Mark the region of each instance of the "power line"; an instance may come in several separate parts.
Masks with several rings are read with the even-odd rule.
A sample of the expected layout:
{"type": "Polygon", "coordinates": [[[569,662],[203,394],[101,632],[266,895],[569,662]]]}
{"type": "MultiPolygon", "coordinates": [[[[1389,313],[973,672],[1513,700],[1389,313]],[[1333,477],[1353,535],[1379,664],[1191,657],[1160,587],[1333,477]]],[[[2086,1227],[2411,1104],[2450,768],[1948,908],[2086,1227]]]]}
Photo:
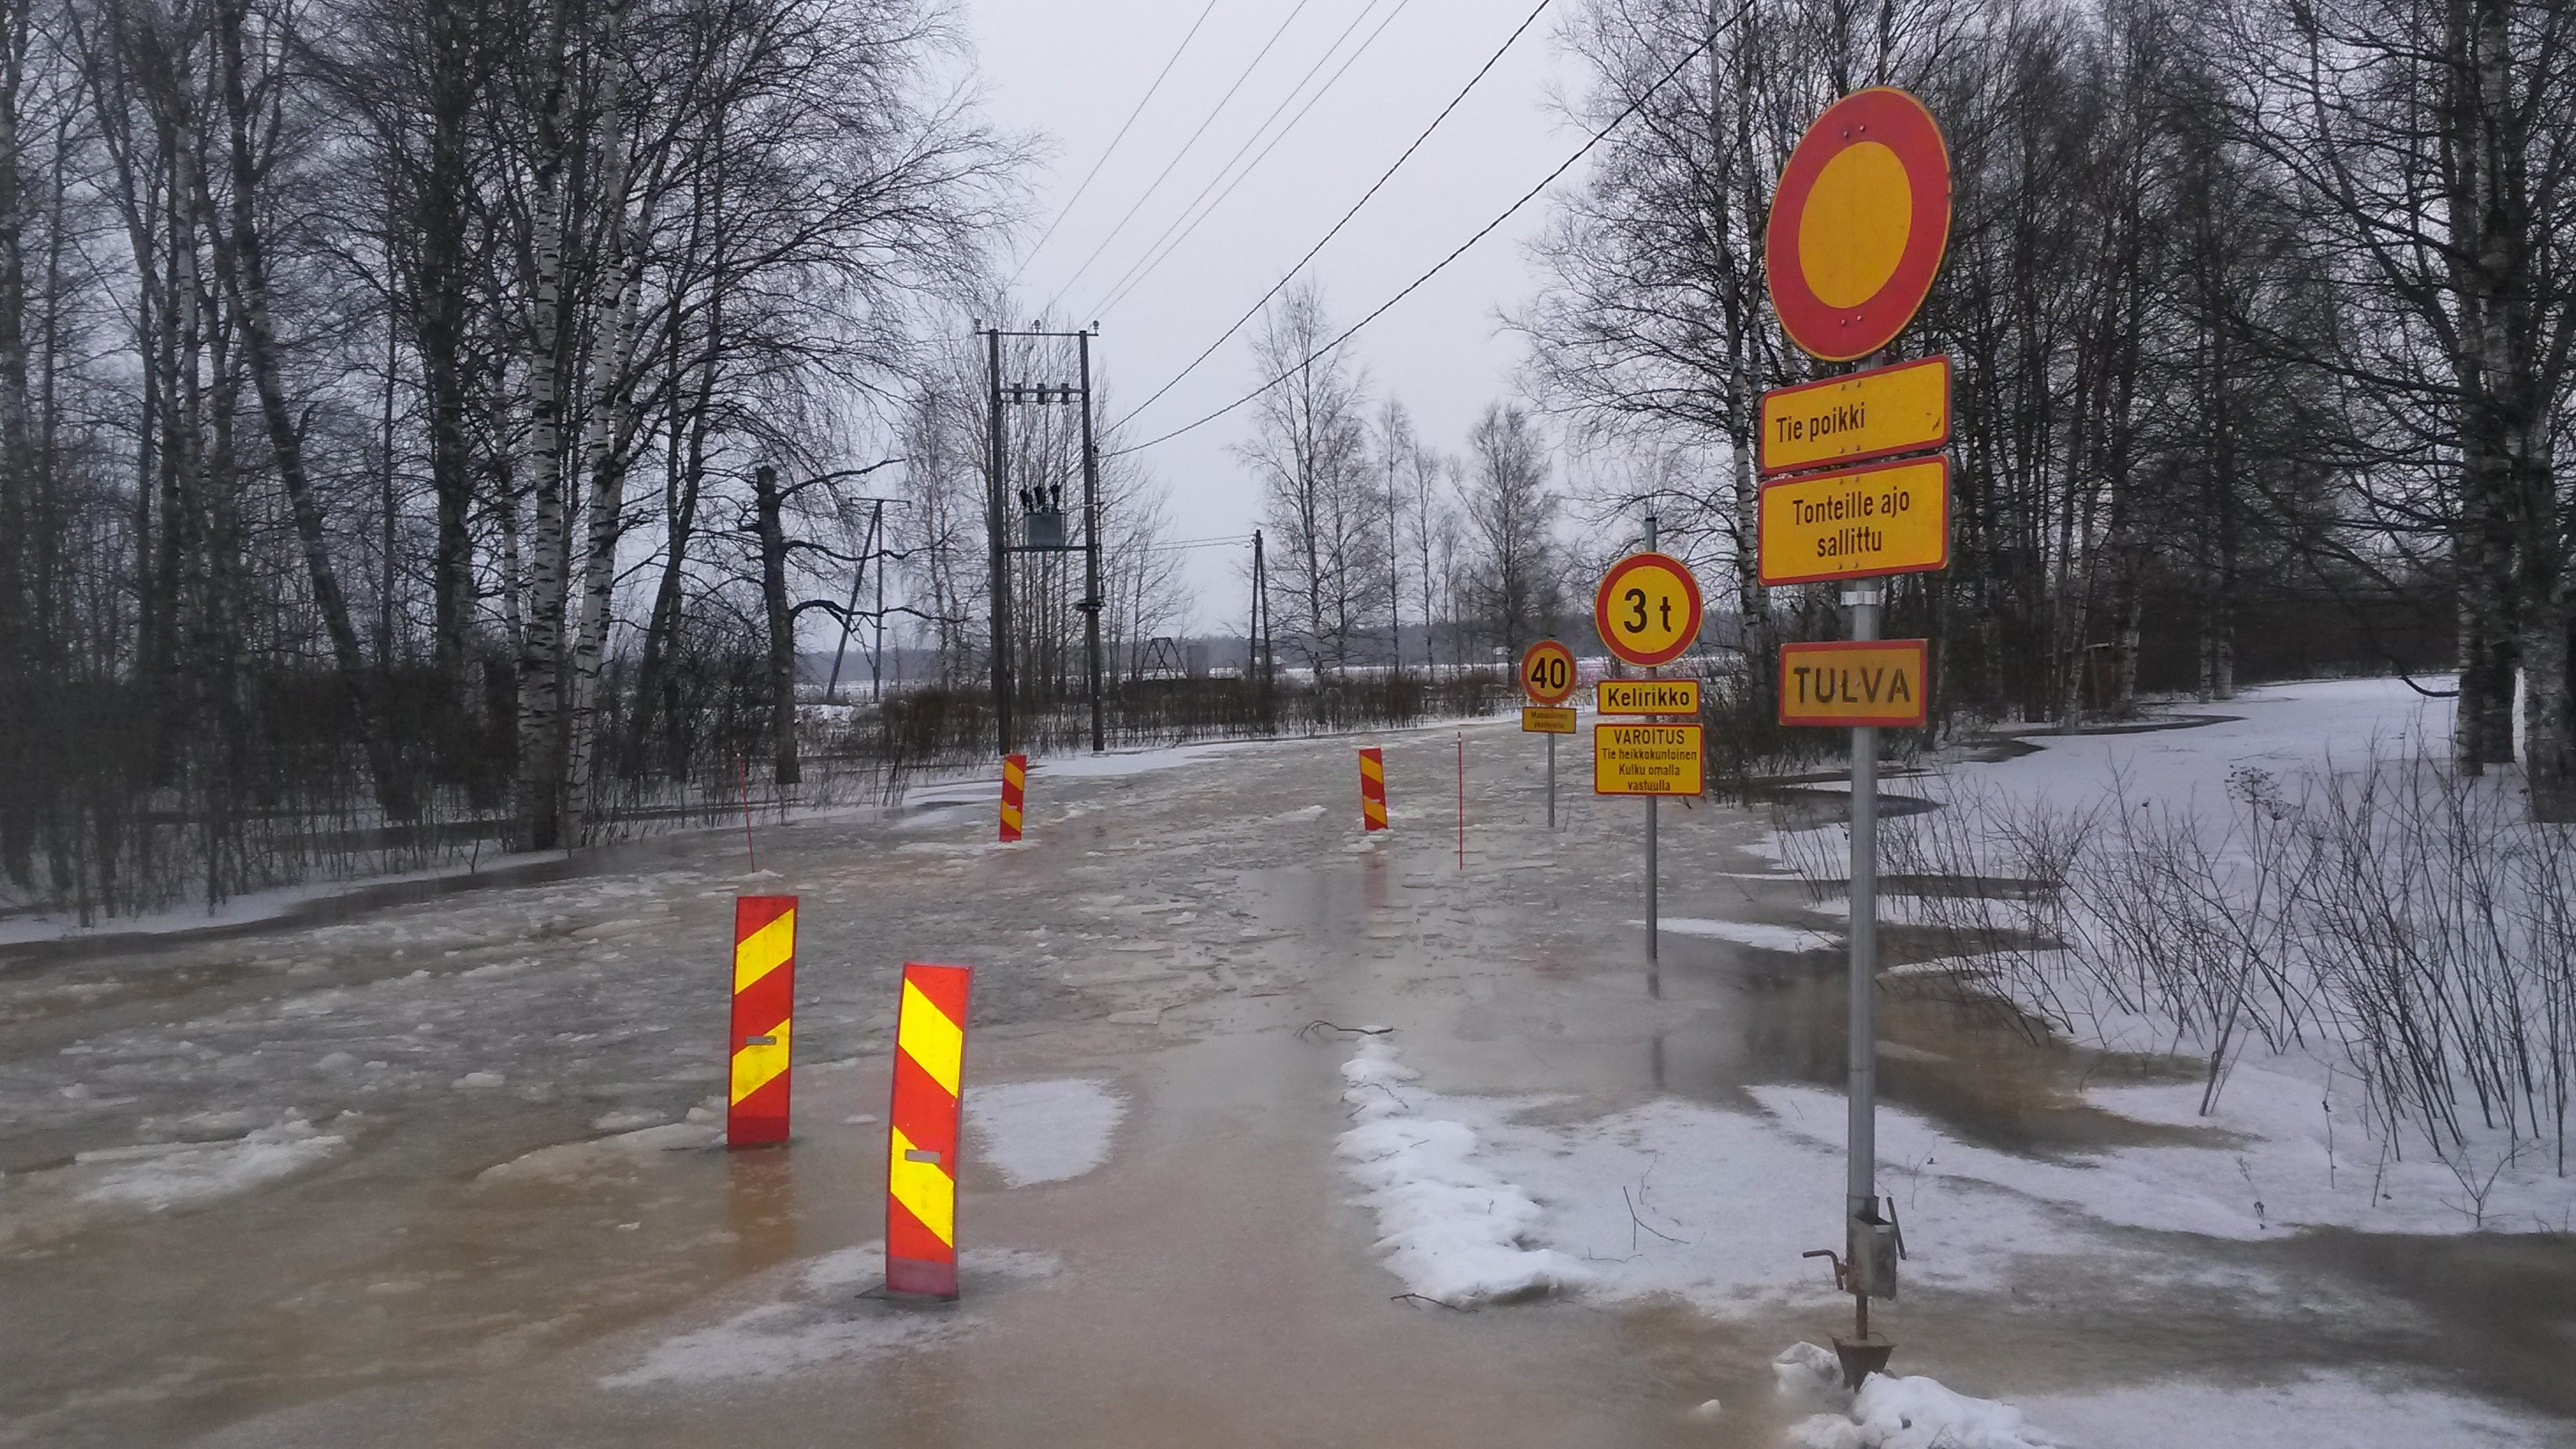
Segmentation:
{"type": "Polygon", "coordinates": [[[1093,251],[1050,299],[1043,315],[1051,312],[1056,302],[1080,279],[1172,172],[1231,101],[1311,0],[1299,0],[1296,5],[1172,158],[1093,251]]]}
{"type": "Polygon", "coordinates": [[[1107,161],[1121,143],[1215,7],[1219,0],[1210,0],[1168,58],[1141,99],[1041,236],[1023,257],[1005,287],[1015,284],[1082,197],[1107,161]]]}
{"type": "Polygon", "coordinates": [[[1413,1],[1401,0],[1324,83],[1238,175],[1234,168],[1270,128],[1321,68],[1330,61],[1342,42],[1368,17],[1366,9],[1323,55],[1227,162],[1151,243],[1125,273],[1112,283],[1105,299],[1089,310],[1093,316],[1106,312],[1163,263],[1198,228],[1301,122],[1360,58],[1364,55],[1413,1]],[[1198,208],[1221,183],[1227,189],[1202,211],[1198,208]]]}
{"type": "Polygon", "coordinates": [[[1533,201],[1642,108],[1715,42],[1713,34],[1692,47],[1677,63],[1543,179],[1428,270],[1327,343],[1232,402],[1181,427],[1143,442],[1107,453],[1103,457],[1123,456],[1157,446],[1226,416],[1333,351],[1428,282],[1533,201]]]}
{"type": "Polygon", "coordinates": [[[1388,183],[1396,173],[1429,139],[1541,15],[1554,0],[1541,0],[1413,141],[1331,228],[1266,292],[1227,329],[1173,377],[1119,421],[1123,423],[1134,418],[1189,375],[1234,336],[1294,279],[1388,183]]]}

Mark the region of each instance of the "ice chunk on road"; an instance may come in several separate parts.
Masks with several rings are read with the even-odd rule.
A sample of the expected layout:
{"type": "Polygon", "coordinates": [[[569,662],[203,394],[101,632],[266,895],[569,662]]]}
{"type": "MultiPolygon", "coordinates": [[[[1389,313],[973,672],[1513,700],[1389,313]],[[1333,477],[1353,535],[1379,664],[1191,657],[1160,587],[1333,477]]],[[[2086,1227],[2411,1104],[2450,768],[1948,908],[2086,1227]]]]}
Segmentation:
{"type": "Polygon", "coordinates": [[[1456,1307],[1571,1288],[1592,1276],[1579,1261],[1555,1249],[1527,1247],[1546,1217],[1540,1205],[1516,1185],[1502,1179],[1481,1161],[1479,1134],[1464,1123],[1425,1117],[1398,1088],[1416,1076],[1382,1040],[1371,1039],[1344,1068],[1345,1100],[1353,1106],[1360,1124],[1341,1135],[1336,1148],[1377,1222],[1388,1267],[1415,1293],[1456,1307]]]}
{"type": "Polygon", "coordinates": [[[79,1195],[83,1201],[111,1203],[157,1211],[240,1192],[303,1170],[324,1161],[347,1146],[345,1137],[319,1133],[307,1119],[293,1119],[254,1131],[235,1141],[177,1148],[107,1173],[79,1195]]]}
{"type": "MultiPolygon", "coordinates": [[[[486,1169],[479,1180],[514,1178],[573,1178],[630,1171],[658,1152],[710,1149],[722,1144],[723,1130],[707,1123],[673,1123],[620,1132],[605,1137],[544,1147],[486,1169]]],[[[603,1122],[626,1114],[610,1114],[603,1122]]]]}
{"type": "Polygon", "coordinates": [[[964,1094],[963,1104],[968,1124],[976,1139],[974,1151],[997,1170],[1008,1188],[1067,1180],[1089,1173],[1107,1159],[1116,1128],[1126,1110],[1124,1100],[1098,1082],[1084,1079],[1064,1079],[977,1086],[964,1094]]]}
{"type": "MultiPolygon", "coordinates": [[[[2029,1426],[2020,1410],[2001,1403],[1960,1394],[1929,1377],[1871,1375],[1842,1411],[1815,1414],[1790,1427],[1788,1441],[1799,1449],[2014,1449],[2051,1449],[2059,1443],[2029,1426]]],[[[1832,1353],[1816,1345],[1801,1342],[1773,1361],[1784,1397],[1809,1397],[1830,1392],[1837,1398],[1838,1365],[1832,1353]]]]}
{"type": "MultiPolygon", "coordinates": [[[[1838,944],[1836,938],[1813,930],[1756,923],[1694,918],[1663,918],[1657,923],[1662,933],[1712,938],[1761,949],[1788,952],[1802,952],[1828,949],[1838,944]]],[[[1643,920],[1631,920],[1627,924],[1641,929],[1644,925],[1643,920]]]]}
{"type": "MultiPolygon", "coordinates": [[[[624,1389],[691,1386],[718,1382],[775,1379],[837,1361],[856,1359],[959,1336],[980,1326],[981,1319],[970,1311],[923,1311],[852,1293],[851,1289],[882,1280],[885,1247],[881,1241],[828,1253],[797,1265],[786,1275],[780,1299],[738,1312],[715,1324],[674,1334],[653,1345],[633,1368],[601,1378],[602,1386],[624,1389]]],[[[1052,1253],[1002,1248],[969,1249],[961,1255],[961,1269],[970,1283],[1000,1279],[1043,1280],[1060,1271],[1061,1261],[1052,1253]]]]}

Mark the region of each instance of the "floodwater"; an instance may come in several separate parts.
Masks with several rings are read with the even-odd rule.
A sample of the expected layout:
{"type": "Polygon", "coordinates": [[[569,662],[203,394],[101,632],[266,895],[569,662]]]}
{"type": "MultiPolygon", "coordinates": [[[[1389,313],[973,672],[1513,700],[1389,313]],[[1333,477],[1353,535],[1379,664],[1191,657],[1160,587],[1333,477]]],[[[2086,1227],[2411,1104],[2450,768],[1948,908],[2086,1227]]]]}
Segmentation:
{"type": "MultiPolygon", "coordinates": [[[[1536,741],[1480,725],[1467,730],[1465,865],[1458,862],[1454,731],[1242,747],[1182,767],[1118,776],[1034,773],[1029,844],[994,849],[988,802],[762,827],[760,876],[721,831],[617,852],[553,877],[258,931],[22,962],[0,980],[0,1443],[58,1445],[1774,1445],[1768,1357],[1847,1318],[1821,1280],[1813,1297],[1715,1315],[1676,1301],[1545,1300],[1461,1312],[1404,1297],[1332,1156],[1350,1027],[1383,1025],[1440,1093],[1547,1093],[1568,1123],[1666,1095],[1743,1109],[1759,1084],[1842,1082],[1842,959],[1670,934],[1650,969],[1641,942],[1642,808],[1568,793],[1547,833],[1536,741]],[[953,1307],[896,1306],[871,1296],[895,973],[907,957],[978,966],[968,1082],[1093,1078],[1129,1105],[1108,1160],[1073,1180],[1010,1188],[968,1148],[962,1207],[967,1298],[953,1307]],[[795,1140],[786,1149],[536,1152],[686,1115],[720,1091],[731,896],[738,890],[801,896],[795,1140]],[[285,1119],[342,1140],[292,1173],[153,1210],[96,1194],[138,1147],[230,1140],[285,1119]],[[1396,830],[1361,841],[1352,744],[1385,744],[1396,830]]],[[[2076,1256],[2024,1258],[2008,1292],[1917,1290],[1881,1316],[1907,1370],[2004,1397],[2162,1380],[2267,1382],[2322,1365],[2408,1373],[2560,1422],[2576,1421],[2576,1252],[2563,1237],[2400,1239],[2314,1232],[2263,1244],[2114,1231],[2124,1248],[2313,1288],[2314,1310],[2233,1300],[2188,1280],[2123,1282],[2076,1256]]],[[[2181,1070],[2040,1043],[1992,1013],[1896,992],[1882,1006],[1885,1095],[1965,1140],[2034,1156],[2191,1137],[2084,1106],[2081,1085],[2181,1070]]],[[[1814,928],[1803,890],[1747,851],[1763,821],[1710,805],[1663,809],[1664,915],[1814,928]]]]}

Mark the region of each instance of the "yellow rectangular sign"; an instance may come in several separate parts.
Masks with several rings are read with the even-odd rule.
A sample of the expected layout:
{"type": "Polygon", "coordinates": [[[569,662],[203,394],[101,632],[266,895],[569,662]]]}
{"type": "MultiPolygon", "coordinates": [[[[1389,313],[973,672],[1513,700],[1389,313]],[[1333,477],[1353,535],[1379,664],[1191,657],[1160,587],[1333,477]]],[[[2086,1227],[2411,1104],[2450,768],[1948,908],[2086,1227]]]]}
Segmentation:
{"type": "Polygon", "coordinates": [[[1842,580],[1941,570],[1947,566],[1949,549],[1949,465],[1944,457],[1875,464],[1855,469],[1795,476],[1763,485],[1759,505],[1759,581],[1766,586],[1842,580]]]}
{"type": "Polygon", "coordinates": [[[1769,391],[1760,396],[1759,467],[1763,475],[1827,465],[1856,463],[1906,453],[1946,447],[1951,435],[1951,368],[1947,357],[1934,357],[1769,391]]]}
{"type": "Polygon", "coordinates": [[[1841,726],[1920,727],[1926,722],[1928,693],[1927,641],[1918,640],[1793,643],[1781,647],[1780,724],[1796,726],[1841,726]]]}
{"type": "Polygon", "coordinates": [[[1596,685],[1596,709],[1604,714],[1697,716],[1701,711],[1700,681],[1693,679],[1627,679],[1599,681],[1596,685]]]}
{"type": "Polygon", "coordinates": [[[1703,727],[1697,724],[1600,724],[1595,724],[1594,792],[1598,795],[1638,796],[1699,795],[1704,793],[1703,727]]]}
{"type": "Polygon", "coordinates": [[[1552,734],[1574,734],[1577,728],[1576,710],[1567,707],[1525,706],[1522,711],[1522,728],[1524,732],[1552,734]]]}

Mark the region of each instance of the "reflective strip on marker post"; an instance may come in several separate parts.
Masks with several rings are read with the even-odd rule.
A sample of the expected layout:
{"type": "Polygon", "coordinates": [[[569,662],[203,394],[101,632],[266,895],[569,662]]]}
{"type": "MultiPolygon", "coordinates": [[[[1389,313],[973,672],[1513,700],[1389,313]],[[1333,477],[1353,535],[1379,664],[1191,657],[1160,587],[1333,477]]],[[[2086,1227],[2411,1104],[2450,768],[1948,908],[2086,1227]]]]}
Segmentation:
{"type": "Polygon", "coordinates": [[[1000,813],[1000,841],[1007,843],[1022,840],[1027,762],[1025,754],[1012,754],[1003,758],[1003,783],[1000,813]]]}
{"type": "Polygon", "coordinates": [[[727,1132],[728,1146],[766,1145],[785,1141],[789,1135],[793,992],[797,897],[789,896],[737,897],[731,1024],[727,1132]]]}
{"type": "Polygon", "coordinates": [[[1373,747],[1358,750],[1365,833],[1389,829],[1388,809],[1382,749],[1373,747]]]}
{"type": "Polygon", "coordinates": [[[963,1053],[971,987],[970,967],[906,963],[903,972],[894,1061],[887,1162],[886,1290],[951,1300],[958,1298],[956,1192],[963,1053]]]}

